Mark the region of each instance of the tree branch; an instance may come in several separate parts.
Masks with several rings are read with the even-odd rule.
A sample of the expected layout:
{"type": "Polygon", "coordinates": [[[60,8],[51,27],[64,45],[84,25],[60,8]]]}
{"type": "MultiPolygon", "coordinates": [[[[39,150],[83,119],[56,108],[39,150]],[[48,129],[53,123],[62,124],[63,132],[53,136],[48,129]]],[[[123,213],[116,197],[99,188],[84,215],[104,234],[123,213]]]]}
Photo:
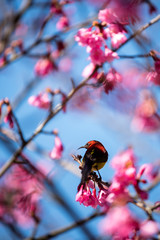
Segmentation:
{"type": "Polygon", "coordinates": [[[61,111],[66,104],[75,94],[78,90],[85,86],[85,84],[94,74],[97,70],[98,67],[96,67],[92,74],[87,78],[82,81],[76,88],[72,89],[66,98],[63,102],[62,104],[58,104],[53,111],[50,112],[48,116],[37,128],[33,134],[29,139],[24,142],[23,143],[20,147],[14,154],[8,162],[7,162],[1,167],[0,172],[0,177],[2,177],[5,172],[9,169],[12,164],[17,158],[21,153],[26,146],[39,134],[50,120],[61,111]]]}
{"type": "Polygon", "coordinates": [[[125,45],[131,40],[137,36],[138,35],[139,35],[146,29],[160,20],[160,14],[158,15],[154,18],[148,23],[143,26],[136,31],[123,43],[117,48],[112,51],[117,51],[118,50],[125,45]]]}
{"type": "Polygon", "coordinates": [[[40,237],[34,238],[28,238],[24,240],[45,240],[56,237],[64,233],[65,233],[70,230],[80,226],[86,223],[87,222],[91,221],[91,220],[96,218],[97,217],[105,215],[105,212],[97,212],[99,213],[95,213],[88,217],[82,220],[76,222],[64,228],[54,231],[40,237]]]}

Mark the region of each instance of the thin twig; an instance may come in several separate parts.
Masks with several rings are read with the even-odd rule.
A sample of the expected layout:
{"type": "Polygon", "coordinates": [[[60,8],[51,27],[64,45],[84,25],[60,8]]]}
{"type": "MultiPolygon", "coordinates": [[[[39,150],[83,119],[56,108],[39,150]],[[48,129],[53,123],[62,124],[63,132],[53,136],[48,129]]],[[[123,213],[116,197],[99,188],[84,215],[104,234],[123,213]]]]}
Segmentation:
{"type": "Polygon", "coordinates": [[[153,220],[152,211],[152,209],[144,202],[142,200],[140,201],[133,200],[132,202],[131,200],[131,203],[144,210],[148,217],[148,219],[153,220]]]}
{"type": "Polygon", "coordinates": [[[97,70],[97,67],[96,67],[92,74],[87,78],[82,81],[75,89],[72,89],[66,98],[63,102],[63,103],[57,105],[54,110],[50,112],[48,116],[37,128],[33,134],[29,139],[24,142],[23,143],[20,147],[13,155],[10,160],[3,165],[0,170],[0,177],[2,177],[5,172],[9,169],[12,164],[17,158],[21,153],[26,146],[39,134],[50,120],[62,110],[63,110],[64,105],[73,97],[78,90],[85,86],[86,82],[90,79],[97,70]]]}
{"type": "Polygon", "coordinates": [[[22,145],[25,141],[23,134],[23,133],[20,126],[18,121],[13,111],[12,112],[12,116],[17,127],[19,136],[22,142],[22,145]]]}
{"type": "Polygon", "coordinates": [[[119,55],[120,58],[127,58],[125,59],[131,58],[129,59],[138,58],[145,58],[150,57],[150,54],[139,54],[137,55],[119,55]]]}
{"type": "Polygon", "coordinates": [[[70,230],[80,226],[86,223],[87,222],[91,221],[91,220],[96,218],[97,217],[105,215],[105,212],[97,212],[99,213],[95,213],[88,217],[82,220],[76,222],[64,228],[54,231],[40,237],[34,238],[28,238],[24,240],[45,240],[56,237],[60,235],[69,231],[70,230]]]}
{"type": "Polygon", "coordinates": [[[139,35],[146,29],[160,20],[160,14],[158,15],[154,18],[148,23],[143,26],[136,31],[123,43],[117,48],[113,50],[115,51],[119,50],[122,46],[126,45],[126,43],[127,43],[138,35],[139,35]]]}

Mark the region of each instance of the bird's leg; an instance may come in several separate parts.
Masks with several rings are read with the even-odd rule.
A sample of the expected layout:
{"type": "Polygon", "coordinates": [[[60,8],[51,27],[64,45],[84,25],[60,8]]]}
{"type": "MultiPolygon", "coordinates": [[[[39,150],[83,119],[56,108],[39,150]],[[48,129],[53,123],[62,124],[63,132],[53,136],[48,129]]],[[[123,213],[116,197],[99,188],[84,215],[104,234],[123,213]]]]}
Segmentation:
{"type": "Polygon", "coordinates": [[[99,179],[101,182],[102,178],[98,169],[97,167],[97,171],[99,176],[99,179]]]}

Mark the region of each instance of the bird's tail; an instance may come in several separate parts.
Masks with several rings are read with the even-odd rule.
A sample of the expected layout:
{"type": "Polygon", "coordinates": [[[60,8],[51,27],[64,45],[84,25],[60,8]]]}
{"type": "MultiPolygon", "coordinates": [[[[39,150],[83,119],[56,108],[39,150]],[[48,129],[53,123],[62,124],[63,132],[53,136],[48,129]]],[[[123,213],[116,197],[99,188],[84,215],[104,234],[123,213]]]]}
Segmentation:
{"type": "Polygon", "coordinates": [[[85,164],[82,170],[82,175],[80,184],[78,186],[78,192],[80,188],[83,184],[83,187],[85,187],[85,184],[91,171],[92,166],[89,164],[85,164]]]}

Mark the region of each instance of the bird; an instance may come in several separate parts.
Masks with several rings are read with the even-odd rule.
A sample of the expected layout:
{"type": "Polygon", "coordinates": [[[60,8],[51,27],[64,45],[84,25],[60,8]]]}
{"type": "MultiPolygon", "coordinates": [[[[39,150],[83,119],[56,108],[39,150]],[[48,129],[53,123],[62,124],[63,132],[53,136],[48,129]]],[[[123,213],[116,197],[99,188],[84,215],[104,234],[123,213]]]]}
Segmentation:
{"type": "Polygon", "coordinates": [[[87,182],[89,174],[94,171],[98,171],[98,173],[101,179],[101,177],[99,171],[102,167],[103,168],[108,159],[108,153],[104,146],[103,146],[101,142],[94,140],[92,140],[88,142],[83,146],[78,148],[79,149],[83,148],[87,149],[84,156],[82,160],[82,166],[81,164],[82,174],[81,181],[78,187],[78,191],[83,184],[83,188],[85,187],[85,183],[87,182]]]}

